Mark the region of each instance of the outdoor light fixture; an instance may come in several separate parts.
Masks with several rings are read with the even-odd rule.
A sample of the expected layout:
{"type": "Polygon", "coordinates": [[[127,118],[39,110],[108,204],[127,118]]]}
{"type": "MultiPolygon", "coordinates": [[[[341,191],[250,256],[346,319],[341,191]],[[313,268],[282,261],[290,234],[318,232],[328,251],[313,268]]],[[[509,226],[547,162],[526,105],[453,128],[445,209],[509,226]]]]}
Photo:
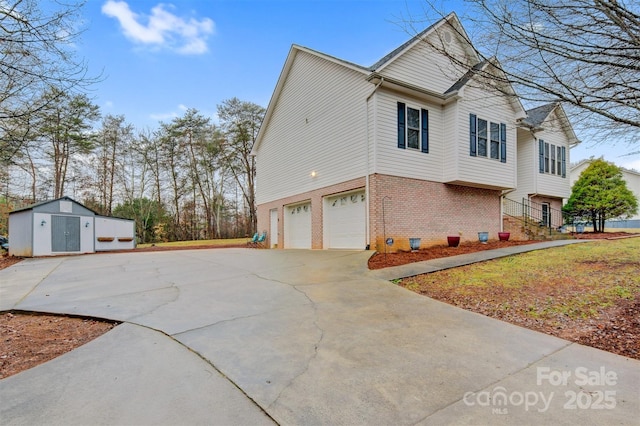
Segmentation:
{"type": "Polygon", "coordinates": [[[310,175],[312,178],[316,177],[317,174],[316,171],[312,171],[310,174],[310,175]]]}
{"type": "Polygon", "coordinates": [[[46,225],[46,221],[43,219],[40,224],[40,226],[44,226],[43,227],[46,225]]]}
{"type": "Polygon", "coordinates": [[[87,223],[86,221],[85,226],[87,229],[90,225],[90,223],[88,222],[87,223]]]}

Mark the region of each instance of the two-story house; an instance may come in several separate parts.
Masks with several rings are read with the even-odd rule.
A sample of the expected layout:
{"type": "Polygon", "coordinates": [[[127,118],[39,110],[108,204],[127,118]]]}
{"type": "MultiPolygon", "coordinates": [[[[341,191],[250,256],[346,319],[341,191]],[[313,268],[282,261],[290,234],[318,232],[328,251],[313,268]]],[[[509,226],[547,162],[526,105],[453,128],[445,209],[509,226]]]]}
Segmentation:
{"type": "Polygon", "coordinates": [[[563,108],[559,103],[551,103],[527,111],[527,117],[520,122],[517,131],[517,187],[505,197],[522,204],[528,209],[528,214],[542,225],[557,228],[563,224],[561,210],[563,203],[563,199],[568,199],[571,194],[571,183],[569,169],[570,148],[578,144],[578,140],[563,108]]]}
{"type": "Polygon", "coordinates": [[[443,243],[448,235],[462,234],[463,239],[477,239],[477,232],[487,232],[495,239],[502,226],[502,196],[517,187],[517,137],[526,113],[494,61],[480,61],[457,17],[452,13],[414,37],[368,68],[296,45],[291,48],[278,81],[252,152],[257,162],[257,191],[258,229],[268,231],[270,248],[340,248],[385,250],[385,243],[393,239],[387,250],[408,249],[408,238],[421,238],[423,245],[443,243]],[[453,53],[464,68],[454,65],[441,49],[453,53]],[[478,74],[498,76],[489,81],[478,74]]]}

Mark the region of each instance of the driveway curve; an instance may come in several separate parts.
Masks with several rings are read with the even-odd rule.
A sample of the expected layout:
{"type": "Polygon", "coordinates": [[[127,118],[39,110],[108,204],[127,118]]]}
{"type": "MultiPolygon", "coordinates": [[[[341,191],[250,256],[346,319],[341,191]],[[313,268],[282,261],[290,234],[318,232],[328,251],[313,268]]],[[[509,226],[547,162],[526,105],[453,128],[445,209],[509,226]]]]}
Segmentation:
{"type": "Polygon", "coordinates": [[[125,322],[112,331],[78,349],[35,368],[0,381],[0,423],[5,424],[270,424],[548,424],[635,424],[640,415],[640,362],[583,346],[472,313],[409,292],[368,271],[365,264],[371,252],[284,250],[217,249],[138,253],[103,254],[26,260],[0,272],[0,311],[10,309],[101,317],[125,322]]]}

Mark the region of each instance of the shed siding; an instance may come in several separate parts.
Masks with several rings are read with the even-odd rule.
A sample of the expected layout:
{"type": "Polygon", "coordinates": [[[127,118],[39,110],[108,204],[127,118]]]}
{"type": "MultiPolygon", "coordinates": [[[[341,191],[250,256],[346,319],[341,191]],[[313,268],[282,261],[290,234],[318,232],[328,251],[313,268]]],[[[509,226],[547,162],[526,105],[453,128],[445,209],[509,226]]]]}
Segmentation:
{"type": "Polygon", "coordinates": [[[33,240],[32,256],[44,256],[52,254],[52,222],[50,213],[41,213],[33,212],[33,227],[34,231],[33,240]]]}
{"type": "Polygon", "coordinates": [[[57,199],[33,207],[32,210],[38,213],[50,213],[55,214],[60,213],[77,215],[88,216],[93,216],[95,213],[79,204],[69,199],[57,199]],[[64,206],[68,206],[70,209],[70,211],[65,211],[64,206]]]}
{"type": "Polygon", "coordinates": [[[95,251],[105,251],[127,249],[132,249],[136,247],[135,234],[135,222],[131,220],[122,219],[99,216],[95,216],[95,251]],[[113,239],[110,241],[101,241],[98,239],[103,239],[113,239]]]}
{"type": "Polygon", "coordinates": [[[33,242],[33,231],[34,233],[31,211],[21,211],[19,212],[11,213],[9,216],[9,254],[14,256],[25,257],[31,257],[33,254],[32,248],[33,242]]]}
{"type": "Polygon", "coordinates": [[[335,184],[365,175],[366,157],[366,108],[365,99],[373,88],[373,84],[366,82],[362,74],[305,52],[298,51],[275,106],[268,126],[256,154],[257,168],[257,205],[281,198],[335,184]]]}

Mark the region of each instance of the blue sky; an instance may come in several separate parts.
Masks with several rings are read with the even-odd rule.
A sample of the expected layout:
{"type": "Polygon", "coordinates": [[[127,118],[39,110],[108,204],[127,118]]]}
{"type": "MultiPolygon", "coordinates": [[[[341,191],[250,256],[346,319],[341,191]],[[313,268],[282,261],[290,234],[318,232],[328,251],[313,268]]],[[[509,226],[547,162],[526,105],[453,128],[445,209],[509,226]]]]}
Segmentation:
{"type": "MultiPolygon", "coordinates": [[[[186,108],[195,108],[207,116],[214,117],[216,108],[222,101],[233,97],[267,106],[291,44],[298,44],[365,66],[371,65],[413,35],[403,22],[409,18],[419,18],[425,15],[425,3],[420,0],[172,0],[89,0],[83,9],[85,30],[77,46],[79,56],[84,57],[93,76],[102,72],[105,80],[96,85],[92,95],[104,114],[122,115],[139,130],[156,128],[160,120],[167,122],[183,114],[186,108]]],[[[640,170],[640,155],[621,157],[631,150],[626,146],[592,146],[586,141],[572,152],[572,161],[601,155],[619,165],[640,170]]],[[[455,11],[462,15],[463,1],[445,1],[445,12],[455,11]]],[[[415,25],[415,31],[423,30],[430,22],[415,25]]]]}

